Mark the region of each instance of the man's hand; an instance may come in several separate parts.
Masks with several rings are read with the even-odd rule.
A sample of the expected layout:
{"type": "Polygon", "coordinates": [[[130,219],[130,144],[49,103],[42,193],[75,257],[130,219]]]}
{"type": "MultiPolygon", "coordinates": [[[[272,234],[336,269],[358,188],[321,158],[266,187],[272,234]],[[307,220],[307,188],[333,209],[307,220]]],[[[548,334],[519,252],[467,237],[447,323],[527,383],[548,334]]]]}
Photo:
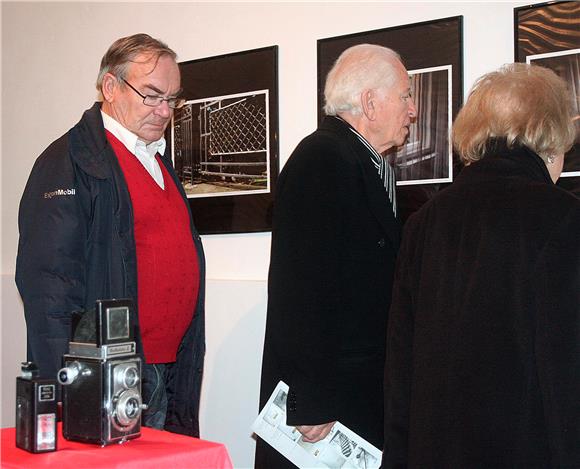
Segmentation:
{"type": "Polygon", "coordinates": [[[323,439],[327,436],[336,422],[334,421],[329,423],[316,425],[308,425],[296,426],[297,430],[303,435],[303,440],[310,443],[314,443],[323,439]]]}

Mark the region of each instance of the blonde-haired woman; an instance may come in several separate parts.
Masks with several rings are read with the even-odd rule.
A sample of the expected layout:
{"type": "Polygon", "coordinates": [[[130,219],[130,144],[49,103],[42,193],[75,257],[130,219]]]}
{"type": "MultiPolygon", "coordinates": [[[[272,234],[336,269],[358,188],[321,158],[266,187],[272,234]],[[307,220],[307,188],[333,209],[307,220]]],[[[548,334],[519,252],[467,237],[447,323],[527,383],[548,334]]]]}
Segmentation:
{"type": "Polygon", "coordinates": [[[564,153],[572,146],[575,134],[571,113],[571,100],[565,82],[548,69],[522,64],[510,64],[479,79],[454,124],[453,144],[466,166],[455,181],[408,220],[400,253],[389,320],[385,374],[385,441],[383,467],[492,468],[580,467],[580,199],[554,185],[562,170],[564,153]]]}

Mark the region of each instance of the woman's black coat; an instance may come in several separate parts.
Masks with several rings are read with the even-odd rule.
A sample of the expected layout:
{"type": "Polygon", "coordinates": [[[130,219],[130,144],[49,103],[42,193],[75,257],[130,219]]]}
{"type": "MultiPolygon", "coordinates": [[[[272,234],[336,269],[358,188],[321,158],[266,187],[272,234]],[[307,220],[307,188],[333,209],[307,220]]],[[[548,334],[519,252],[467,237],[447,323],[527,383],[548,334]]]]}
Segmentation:
{"type": "Polygon", "coordinates": [[[524,147],[511,151],[504,148],[465,168],[454,184],[433,199],[407,221],[401,247],[389,319],[385,376],[385,447],[383,467],[444,468],[580,468],[580,199],[553,185],[543,160],[524,147]]]}

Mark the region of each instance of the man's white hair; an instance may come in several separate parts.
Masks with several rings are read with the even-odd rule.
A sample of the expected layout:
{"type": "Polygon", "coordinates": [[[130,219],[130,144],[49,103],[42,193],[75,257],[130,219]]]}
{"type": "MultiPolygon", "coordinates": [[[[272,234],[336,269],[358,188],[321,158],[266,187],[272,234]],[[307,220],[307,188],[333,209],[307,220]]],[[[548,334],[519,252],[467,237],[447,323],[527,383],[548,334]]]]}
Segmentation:
{"type": "Polygon", "coordinates": [[[325,87],[325,105],[324,110],[327,115],[335,115],[339,113],[348,112],[354,115],[360,115],[362,111],[360,103],[360,95],[365,90],[393,86],[396,80],[396,71],[395,66],[396,62],[401,60],[399,54],[391,49],[382,46],[370,44],[361,44],[346,49],[335,62],[327,77],[325,87]]]}

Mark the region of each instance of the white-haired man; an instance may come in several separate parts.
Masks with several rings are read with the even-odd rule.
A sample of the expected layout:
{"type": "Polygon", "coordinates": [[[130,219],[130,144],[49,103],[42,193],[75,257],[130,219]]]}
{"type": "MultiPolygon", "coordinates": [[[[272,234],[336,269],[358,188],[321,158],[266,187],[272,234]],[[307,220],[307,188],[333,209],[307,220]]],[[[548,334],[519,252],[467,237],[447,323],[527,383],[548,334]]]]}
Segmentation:
{"type": "MultiPolygon", "coordinates": [[[[410,122],[416,117],[416,109],[410,94],[409,76],[397,53],[381,46],[365,44],[349,48],[339,57],[328,75],[325,88],[326,116],[319,129],[302,141],[290,157],[279,178],[274,216],[269,284],[268,312],[263,360],[260,406],[264,405],[279,380],[288,383],[287,423],[297,427],[306,442],[315,442],[327,436],[335,421],[341,422],[380,448],[383,442],[383,373],[387,316],[390,304],[393,273],[400,236],[393,170],[381,154],[390,148],[405,143],[410,122]]],[[[256,467],[267,468],[291,466],[283,457],[259,439],[256,454],[256,467]]]]}

